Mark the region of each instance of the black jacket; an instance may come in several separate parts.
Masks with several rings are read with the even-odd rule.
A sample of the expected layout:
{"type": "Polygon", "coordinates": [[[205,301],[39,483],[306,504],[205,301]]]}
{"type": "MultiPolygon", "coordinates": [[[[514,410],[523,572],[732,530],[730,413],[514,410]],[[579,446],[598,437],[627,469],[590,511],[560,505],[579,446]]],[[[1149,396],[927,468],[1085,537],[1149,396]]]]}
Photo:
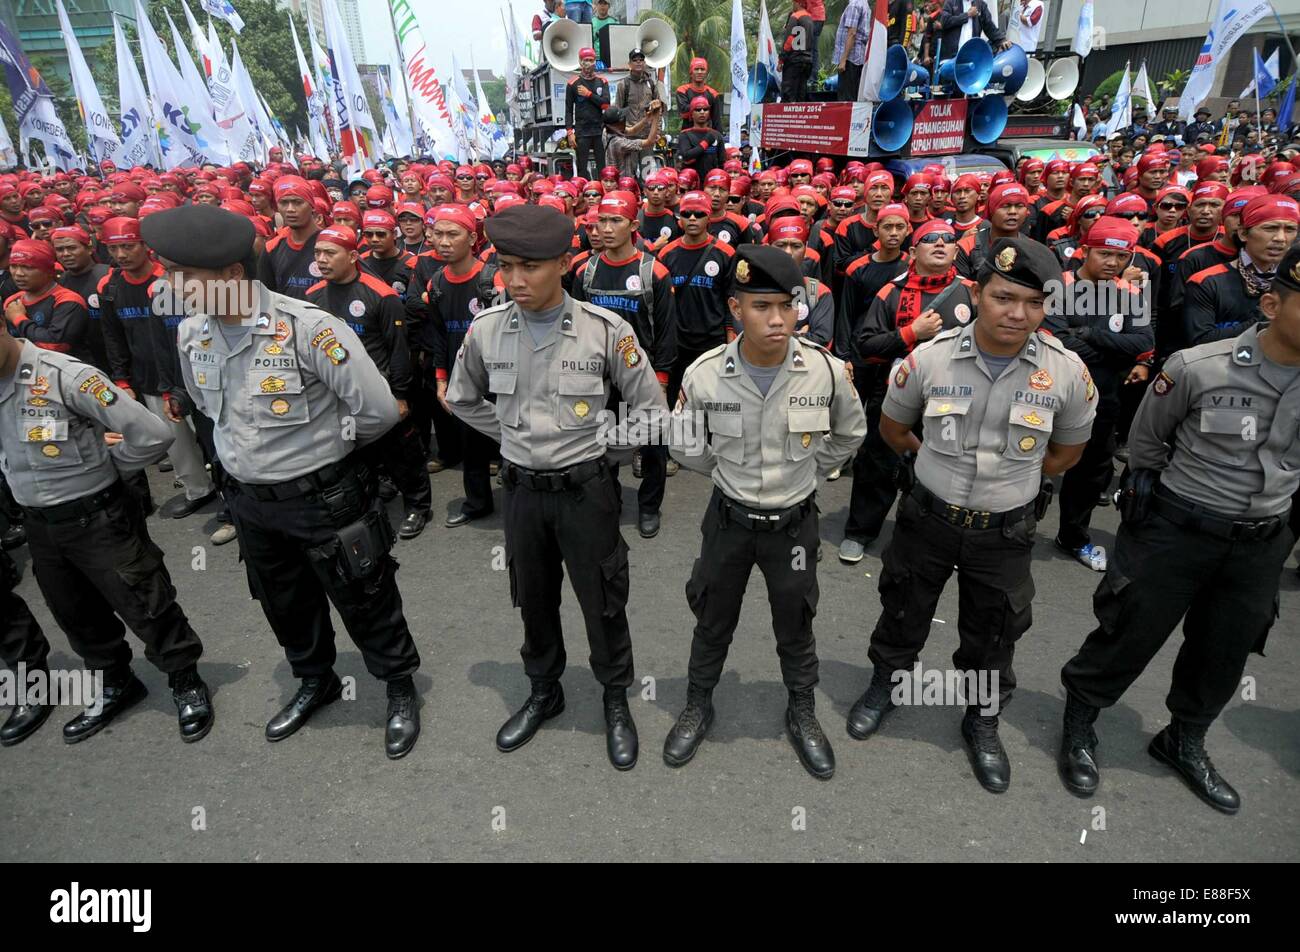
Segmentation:
{"type": "Polygon", "coordinates": [[[956,55],[960,45],[961,30],[968,19],[966,12],[970,5],[975,5],[980,11],[976,22],[979,28],[973,32],[973,36],[978,36],[982,33],[994,47],[1005,41],[1005,35],[994,22],[985,0],[945,0],[941,15],[940,24],[942,32],[942,47],[939,53],[940,60],[950,59],[956,55]]]}

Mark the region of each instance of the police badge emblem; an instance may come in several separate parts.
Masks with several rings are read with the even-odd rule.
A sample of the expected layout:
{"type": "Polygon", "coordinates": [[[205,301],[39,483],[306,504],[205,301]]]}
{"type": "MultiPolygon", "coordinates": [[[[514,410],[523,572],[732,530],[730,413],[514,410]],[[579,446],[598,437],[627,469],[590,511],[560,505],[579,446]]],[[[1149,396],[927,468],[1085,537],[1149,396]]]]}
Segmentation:
{"type": "Polygon", "coordinates": [[[1001,251],[995,258],[995,264],[998,269],[1003,272],[1008,271],[1014,266],[1017,256],[1017,251],[1015,247],[1008,246],[1001,251]]]}
{"type": "Polygon", "coordinates": [[[750,267],[747,261],[743,260],[737,263],[735,275],[738,283],[745,284],[749,283],[750,279],[750,267]]]}
{"type": "Polygon", "coordinates": [[[1018,444],[1019,449],[1023,452],[1029,452],[1037,445],[1037,439],[1031,436],[1026,436],[1021,439],[1018,444]]]}

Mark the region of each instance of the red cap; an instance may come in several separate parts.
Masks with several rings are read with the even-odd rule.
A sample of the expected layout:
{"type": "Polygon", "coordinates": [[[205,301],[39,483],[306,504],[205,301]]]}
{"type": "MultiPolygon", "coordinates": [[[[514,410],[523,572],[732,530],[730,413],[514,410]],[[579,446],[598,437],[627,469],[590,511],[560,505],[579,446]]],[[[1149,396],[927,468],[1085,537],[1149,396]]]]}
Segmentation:
{"type": "Polygon", "coordinates": [[[358,243],[356,232],[349,226],[333,224],[317,233],[316,244],[330,244],[340,247],[349,252],[356,250],[358,243]]]}
{"type": "Polygon", "coordinates": [[[784,216],[774,220],[768,229],[766,237],[766,243],[771,244],[779,240],[795,239],[806,243],[808,236],[808,227],[804,217],[800,216],[784,216]]]}
{"type": "Polygon", "coordinates": [[[142,241],[139,219],[120,216],[111,218],[104,222],[101,234],[101,240],[106,244],[116,244],[142,241]]]}
{"type": "Polygon", "coordinates": [[[1154,169],[1161,169],[1168,168],[1169,163],[1168,156],[1161,152],[1145,152],[1138,160],[1136,164],[1140,175],[1141,174],[1154,169]]]}
{"type": "Polygon", "coordinates": [[[449,221],[463,228],[471,235],[475,235],[477,231],[477,220],[472,213],[465,205],[440,205],[434,211],[434,222],[449,221]]]}
{"type": "Polygon", "coordinates": [[[639,203],[631,192],[620,190],[614,190],[602,197],[598,206],[598,214],[603,215],[619,215],[631,221],[636,221],[639,203]]]}
{"type": "Polygon", "coordinates": [[[426,188],[434,188],[439,187],[449,190],[453,190],[453,182],[446,174],[439,172],[435,172],[428,177],[425,183],[426,188]]]}
{"type": "Polygon", "coordinates": [[[115,185],[109,197],[112,201],[143,202],[148,196],[147,191],[136,183],[128,181],[115,185]]]}
{"type": "Polygon", "coordinates": [[[548,193],[540,197],[537,202],[537,205],[554,209],[563,213],[568,213],[568,208],[563,199],[559,196],[553,193],[548,193]]]}
{"type": "Polygon", "coordinates": [[[600,170],[599,179],[603,181],[617,181],[620,176],[620,172],[617,166],[608,165],[600,170]]]}
{"type": "Polygon", "coordinates": [[[277,202],[285,198],[292,197],[298,198],[309,204],[313,203],[314,192],[306,180],[298,176],[286,175],[279,178],[275,181],[273,189],[275,199],[277,202]]]}
{"type": "Polygon", "coordinates": [[[1215,199],[1221,201],[1226,201],[1230,193],[1229,188],[1224,183],[1215,181],[1207,181],[1196,185],[1192,195],[1192,201],[1197,201],[1203,199],[1215,199]]]}
{"type": "Polygon", "coordinates": [[[1008,182],[996,186],[990,191],[987,202],[987,210],[990,215],[1004,205],[1013,204],[1029,205],[1030,198],[1029,193],[1023,185],[1015,182],[1008,182]]]}
{"type": "Polygon", "coordinates": [[[1167,198],[1172,197],[1181,198],[1185,201],[1190,203],[1192,199],[1191,192],[1187,189],[1181,186],[1174,184],[1169,184],[1158,190],[1155,200],[1157,204],[1167,198]]]}
{"type": "Polygon", "coordinates": [[[691,111],[701,108],[711,108],[709,100],[703,96],[695,96],[690,100],[689,107],[691,111]]]}
{"type": "Polygon", "coordinates": [[[980,181],[977,175],[970,173],[965,173],[957,177],[951,185],[951,191],[955,191],[961,189],[971,189],[977,191],[980,189],[980,181]]]}
{"type": "Polygon", "coordinates": [[[391,206],[394,198],[392,189],[383,185],[374,185],[369,188],[366,193],[366,202],[368,207],[373,208],[386,208],[391,206]]]}
{"type": "Polygon", "coordinates": [[[708,196],[701,192],[693,191],[682,195],[678,205],[678,212],[692,211],[710,213],[712,208],[712,203],[708,196]]]}
{"type": "Polygon", "coordinates": [[[75,225],[55,228],[50,237],[51,241],[55,239],[70,239],[89,246],[93,242],[90,234],[82,227],[75,225]]]}
{"type": "Polygon", "coordinates": [[[894,182],[892,174],[886,171],[880,170],[869,173],[865,182],[865,187],[867,190],[880,185],[884,185],[889,186],[892,192],[894,182]]]}
{"type": "Polygon", "coordinates": [[[901,217],[908,225],[910,230],[911,223],[909,211],[906,206],[900,203],[893,203],[883,206],[877,214],[877,224],[885,217],[901,217]]]}
{"type": "Polygon", "coordinates": [[[1249,228],[1267,221],[1289,221],[1300,225],[1300,207],[1294,199],[1286,196],[1274,194],[1264,194],[1252,198],[1241,213],[1241,223],[1243,227],[1249,228]]]}
{"type": "Polygon", "coordinates": [[[30,224],[34,225],[38,222],[62,223],[62,216],[56,208],[47,205],[43,205],[30,209],[27,213],[28,220],[30,224]]]}
{"type": "Polygon", "coordinates": [[[1061,159],[1053,159],[1044,166],[1045,175],[1048,175],[1061,172],[1070,172],[1070,164],[1067,160],[1061,159]]]}
{"type": "Polygon", "coordinates": [[[787,172],[789,175],[802,174],[812,175],[814,170],[811,161],[804,159],[796,159],[787,165],[787,172]]]}
{"type": "Polygon", "coordinates": [[[1100,174],[1097,166],[1091,164],[1087,162],[1083,162],[1073,168],[1071,172],[1071,180],[1083,177],[1096,177],[1100,174]]]}
{"type": "Polygon", "coordinates": [[[373,209],[365,212],[362,218],[362,229],[377,228],[392,231],[396,228],[396,221],[392,213],[384,209],[373,209]]]}
{"type": "Polygon", "coordinates": [[[933,182],[930,176],[925,173],[914,173],[907,178],[900,193],[905,196],[914,190],[919,188],[928,191],[933,191],[933,182]]]}
{"type": "Polygon", "coordinates": [[[833,201],[841,200],[857,201],[856,191],[851,186],[840,186],[833,188],[830,192],[830,199],[833,201]]]}
{"type": "Polygon", "coordinates": [[[689,69],[693,71],[697,68],[703,68],[708,69],[708,63],[706,59],[702,57],[696,57],[690,60],[689,69]]]}
{"type": "Polygon", "coordinates": [[[1123,219],[1107,215],[1100,218],[1094,223],[1081,243],[1086,247],[1111,250],[1134,251],[1138,238],[1138,229],[1131,223],[1123,219]]]}
{"type": "Polygon", "coordinates": [[[1146,214],[1149,209],[1148,203],[1141,195],[1131,192],[1124,192],[1111,199],[1106,208],[1106,215],[1139,214],[1146,214]]]}
{"type": "Polygon", "coordinates": [[[584,47],[579,50],[579,60],[588,59],[595,60],[597,57],[594,49],[590,47],[584,47]]]}
{"type": "Polygon", "coordinates": [[[713,169],[707,175],[704,181],[705,187],[714,186],[719,186],[725,188],[730,188],[731,178],[729,174],[723,170],[719,169],[713,169]]]}
{"type": "Polygon", "coordinates": [[[1267,190],[1257,185],[1252,185],[1239,188],[1229,194],[1226,200],[1222,215],[1239,215],[1249,201],[1258,196],[1267,194],[1267,190]]]}
{"type": "Polygon", "coordinates": [[[331,218],[337,218],[342,216],[354,221],[359,221],[361,218],[361,212],[358,206],[354,203],[350,201],[341,201],[334,204],[331,209],[331,218]]]}
{"type": "Polygon", "coordinates": [[[56,258],[52,247],[48,242],[29,239],[21,239],[13,243],[10,254],[10,264],[35,268],[53,274],[56,270],[56,258]]]}

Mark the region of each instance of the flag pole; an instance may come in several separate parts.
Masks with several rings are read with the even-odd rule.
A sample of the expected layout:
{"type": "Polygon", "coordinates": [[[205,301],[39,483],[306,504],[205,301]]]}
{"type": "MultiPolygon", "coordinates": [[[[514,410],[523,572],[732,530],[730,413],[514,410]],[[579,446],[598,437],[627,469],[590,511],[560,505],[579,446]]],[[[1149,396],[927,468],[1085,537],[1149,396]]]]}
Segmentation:
{"type": "Polygon", "coordinates": [[[395,44],[400,70],[402,74],[403,89],[407,100],[408,114],[408,120],[411,124],[412,136],[412,147],[415,148],[415,140],[417,136],[417,132],[420,128],[415,115],[412,91],[408,80],[404,56],[401,47],[401,41],[397,31],[391,0],[385,0],[385,5],[387,6],[395,44]]]}

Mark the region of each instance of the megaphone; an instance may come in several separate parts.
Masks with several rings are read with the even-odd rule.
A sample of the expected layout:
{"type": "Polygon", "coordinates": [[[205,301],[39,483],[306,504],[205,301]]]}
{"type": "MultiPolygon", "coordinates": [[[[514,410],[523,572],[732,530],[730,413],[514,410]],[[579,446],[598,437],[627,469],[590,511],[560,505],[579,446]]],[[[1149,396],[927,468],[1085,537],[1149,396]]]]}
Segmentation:
{"type": "Polygon", "coordinates": [[[872,133],[878,145],[886,152],[895,152],[902,148],[911,138],[914,120],[912,108],[906,99],[901,96],[883,103],[876,110],[873,121],[872,133]]]}
{"type": "Polygon", "coordinates": [[[764,101],[770,80],[766,67],[760,63],[756,63],[749,71],[748,83],[747,88],[750,103],[760,103],[764,101]]]}
{"type": "Polygon", "coordinates": [[[941,62],[938,73],[938,84],[947,87],[955,86],[966,95],[977,95],[983,91],[988,84],[993,72],[993,55],[991,46],[983,38],[975,37],[963,44],[955,57],[941,62]]]}
{"type": "Polygon", "coordinates": [[[552,68],[565,72],[575,72],[579,67],[579,52],[583,47],[592,47],[592,34],[590,25],[583,25],[567,19],[553,21],[547,26],[542,39],[542,50],[545,60],[552,68]]]}
{"type": "Polygon", "coordinates": [[[1029,60],[1024,50],[1016,44],[1012,44],[1008,49],[996,55],[993,60],[990,88],[999,88],[1002,95],[1013,95],[1020,89],[1027,77],[1029,60]]]}
{"type": "Polygon", "coordinates": [[[669,65],[675,56],[677,48],[677,40],[673,29],[665,20],[658,18],[650,18],[643,22],[639,29],[637,38],[638,46],[645,55],[646,63],[649,68],[658,69],[669,65]]]}
{"type": "Polygon", "coordinates": [[[1054,60],[1046,70],[1045,79],[1046,90],[1051,99],[1058,101],[1069,99],[1073,94],[1078,86],[1080,79],[1078,61],[1073,55],[1054,60]]]}
{"type": "Polygon", "coordinates": [[[1041,61],[1037,59],[1029,59],[1027,65],[1027,71],[1023,82],[1015,94],[1017,101],[1026,103],[1038,98],[1044,87],[1046,79],[1046,71],[1041,61]]]}
{"type": "Polygon", "coordinates": [[[910,61],[908,57],[906,48],[899,44],[894,44],[888,48],[885,60],[885,65],[880,90],[880,98],[883,103],[894,99],[906,88],[919,85],[928,86],[930,81],[929,72],[925,68],[910,61]]]}
{"type": "Polygon", "coordinates": [[[990,95],[979,98],[971,111],[970,134],[979,144],[988,145],[997,141],[1006,127],[1008,119],[1008,108],[1006,102],[1001,96],[990,95]]]}

